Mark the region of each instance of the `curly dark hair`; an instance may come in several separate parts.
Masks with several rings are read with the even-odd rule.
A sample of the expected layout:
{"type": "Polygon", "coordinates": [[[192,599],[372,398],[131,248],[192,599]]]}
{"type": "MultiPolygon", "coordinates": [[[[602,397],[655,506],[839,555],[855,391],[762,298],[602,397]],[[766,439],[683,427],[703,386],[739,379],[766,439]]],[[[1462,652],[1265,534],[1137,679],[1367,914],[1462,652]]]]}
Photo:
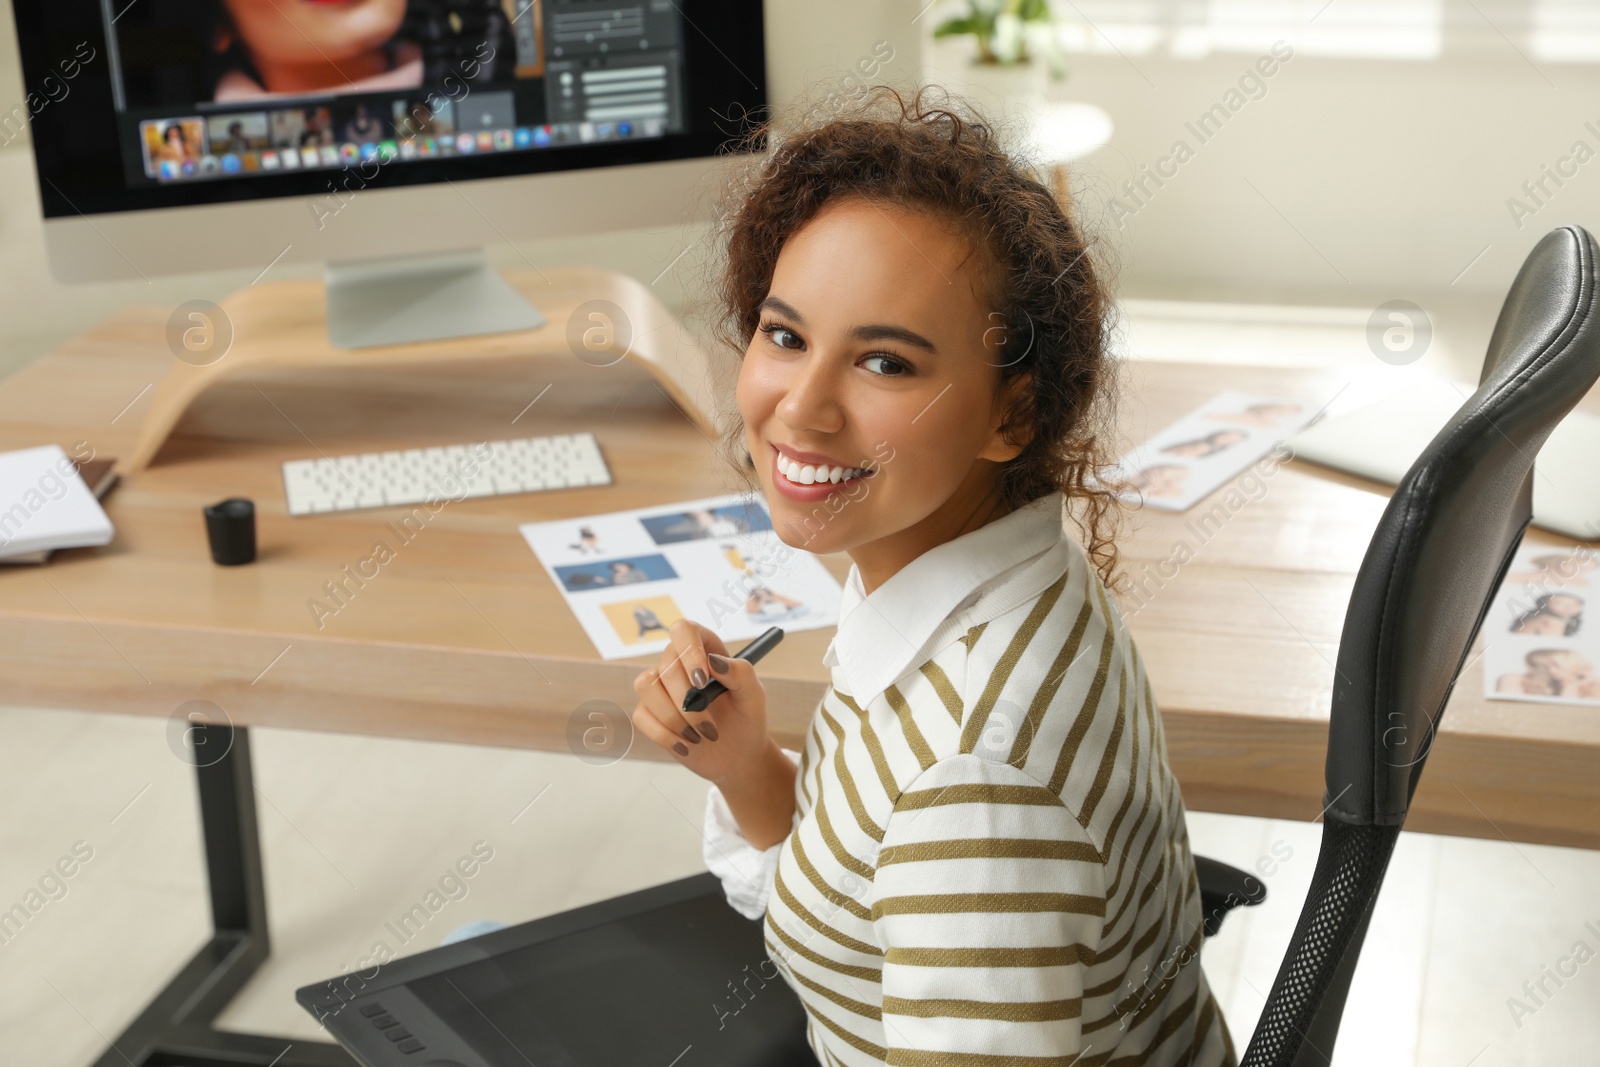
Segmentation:
{"type": "MultiPolygon", "coordinates": [[[[783,244],[831,201],[850,196],[952,220],[981,253],[980,296],[1003,318],[1005,343],[998,387],[1002,391],[1022,375],[1032,380],[1001,424],[1006,441],[1025,445],[998,473],[1002,503],[1011,510],[1058,490],[1064,493],[1087,554],[1106,584],[1117,587],[1115,534],[1122,503],[1103,475],[1109,469],[1118,365],[1110,351],[1112,297],[1096,261],[1103,257],[1028,164],[1002,147],[998,129],[972,106],[931,84],[905,91],[880,83],[842,101],[833,93],[822,108],[804,97],[728,144],[730,152],[751,152],[715,204],[712,338],[742,359],[756,330],[783,244]]],[[[747,484],[755,479],[736,412],[720,444],[747,484]]]]}
{"type": "Polygon", "coordinates": [[[1555,596],[1564,596],[1578,601],[1581,606],[1585,600],[1576,594],[1557,591],[1550,593],[1545,593],[1537,598],[1532,608],[1517,617],[1510,628],[1513,633],[1519,633],[1524,626],[1536,618],[1546,615],[1564,620],[1563,636],[1571,636],[1577,633],[1582,625],[1582,610],[1576,615],[1564,617],[1557,615],[1549,610],[1549,601],[1555,596]]]}

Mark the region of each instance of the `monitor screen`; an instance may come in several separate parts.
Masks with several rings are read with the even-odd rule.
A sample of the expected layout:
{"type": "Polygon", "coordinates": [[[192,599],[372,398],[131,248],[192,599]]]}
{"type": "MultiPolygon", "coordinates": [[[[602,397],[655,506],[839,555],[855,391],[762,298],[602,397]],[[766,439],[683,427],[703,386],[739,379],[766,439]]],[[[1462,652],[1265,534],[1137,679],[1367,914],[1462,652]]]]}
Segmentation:
{"type": "Polygon", "coordinates": [[[32,118],[46,216],[270,196],[318,194],[361,188],[712,155],[734,132],[725,116],[755,112],[765,103],[760,5],[637,0],[620,4],[586,0],[91,0],[81,4],[17,4],[16,12],[27,80],[46,85],[32,118]]]}

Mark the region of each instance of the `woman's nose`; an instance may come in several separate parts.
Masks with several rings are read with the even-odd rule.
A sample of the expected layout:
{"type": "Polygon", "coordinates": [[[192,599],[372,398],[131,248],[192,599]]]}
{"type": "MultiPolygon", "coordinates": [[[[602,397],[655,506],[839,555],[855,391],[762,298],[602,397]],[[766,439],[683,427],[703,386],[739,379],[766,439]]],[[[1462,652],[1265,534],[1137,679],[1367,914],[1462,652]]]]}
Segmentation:
{"type": "Polygon", "coordinates": [[[785,394],[777,408],[781,419],[792,428],[834,433],[841,427],[843,420],[839,376],[825,356],[814,354],[799,364],[786,384],[785,394]]]}

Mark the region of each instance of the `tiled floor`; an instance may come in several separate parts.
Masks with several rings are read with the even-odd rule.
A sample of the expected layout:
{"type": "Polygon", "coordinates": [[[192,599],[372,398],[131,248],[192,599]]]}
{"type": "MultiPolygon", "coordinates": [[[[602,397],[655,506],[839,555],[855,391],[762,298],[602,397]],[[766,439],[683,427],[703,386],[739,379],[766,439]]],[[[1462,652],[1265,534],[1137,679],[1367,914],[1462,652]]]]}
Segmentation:
{"type": "MultiPolygon", "coordinates": [[[[291,999],[294,988],[352,967],[383,943],[396,954],[432,947],[453,927],[472,918],[523,920],[699,871],[702,784],[675,766],[632,761],[596,768],[560,755],[266,730],[252,734],[275,954],[221,1021],[229,1027],[313,1040],[320,1032],[291,999]],[[447,866],[475,847],[494,854],[408,943],[387,925],[436,887],[447,866]]],[[[0,718],[0,909],[23,899],[61,856],[93,850],[15,938],[0,946],[0,1063],[70,1067],[86,1064],[203,939],[206,930],[192,769],[173,754],[164,721],[11,707],[0,718]]],[[[1406,834],[1394,862],[1356,980],[1335,1063],[1354,1066],[1500,1067],[1600,1063],[1600,963],[1586,962],[1600,946],[1600,854],[1406,834]],[[1563,961],[1574,974],[1534,1005],[1520,987],[1563,961]],[[1506,1001],[1515,995],[1533,1010],[1514,1018],[1506,1001]]],[[[1231,917],[1202,958],[1241,1047],[1270,986],[1314,865],[1319,828],[1311,824],[1191,813],[1190,830],[1196,851],[1260,872],[1270,889],[1267,903],[1231,917]]]]}

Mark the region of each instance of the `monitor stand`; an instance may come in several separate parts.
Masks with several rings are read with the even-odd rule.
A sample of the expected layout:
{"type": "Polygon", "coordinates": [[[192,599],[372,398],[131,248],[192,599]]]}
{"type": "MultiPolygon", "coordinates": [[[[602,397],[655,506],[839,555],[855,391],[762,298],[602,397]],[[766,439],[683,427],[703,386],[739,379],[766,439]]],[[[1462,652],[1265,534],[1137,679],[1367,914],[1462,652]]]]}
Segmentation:
{"type": "Polygon", "coordinates": [[[329,341],[340,348],[359,348],[530,330],[544,325],[545,317],[489,267],[485,253],[480,249],[436,256],[328,262],[325,272],[329,341]]]}
{"type": "MultiPolygon", "coordinates": [[[[719,398],[730,395],[737,367],[714,357],[643,282],[615,271],[586,267],[510,271],[498,278],[525,304],[535,298],[554,327],[485,334],[486,322],[508,331],[505,319],[483,316],[468,324],[477,336],[451,331],[436,339],[360,347],[335,345],[326,315],[333,303],[321,280],[288,279],[250,284],[227,297],[210,314],[227,332],[219,351],[197,358],[177,342],[171,317],[164,337],[155,329],[144,343],[164,346],[176,356],[153,390],[133,448],[116,465],[124,476],[147,467],[194,400],[216,383],[292,369],[337,371],[483,359],[581,360],[600,374],[624,359],[650,374],[661,393],[711,441],[719,436],[719,398]],[[575,333],[571,324],[595,321],[597,316],[615,322],[613,330],[575,333]]],[[[415,293],[418,299],[404,314],[426,318],[423,309],[436,306],[438,289],[399,281],[393,289],[415,293]]]]}

